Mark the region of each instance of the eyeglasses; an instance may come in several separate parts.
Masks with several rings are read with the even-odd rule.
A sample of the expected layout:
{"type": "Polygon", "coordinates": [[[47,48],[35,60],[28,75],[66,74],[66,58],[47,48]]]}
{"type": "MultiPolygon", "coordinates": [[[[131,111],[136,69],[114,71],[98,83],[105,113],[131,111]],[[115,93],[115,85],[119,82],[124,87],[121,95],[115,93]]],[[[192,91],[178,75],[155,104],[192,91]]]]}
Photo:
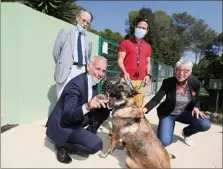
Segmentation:
{"type": "Polygon", "coordinates": [[[89,27],[91,23],[85,19],[83,19],[80,15],[79,17],[82,21],[83,22],[87,24],[89,27]]]}
{"type": "Polygon", "coordinates": [[[189,73],[191,70],[185,69],[176,69],[177,72],[189,73]]]}

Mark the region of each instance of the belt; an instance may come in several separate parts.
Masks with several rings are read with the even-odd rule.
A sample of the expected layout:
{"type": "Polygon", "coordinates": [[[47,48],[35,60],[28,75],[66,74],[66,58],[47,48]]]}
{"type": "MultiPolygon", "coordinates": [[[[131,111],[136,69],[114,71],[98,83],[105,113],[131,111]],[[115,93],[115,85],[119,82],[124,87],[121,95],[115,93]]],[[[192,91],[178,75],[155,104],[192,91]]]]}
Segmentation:
{"type": "MultiPolygon", "coordinates": [[[[78,62],[73,62],[73,65],[75,65],[79,66],[78,62]]],[[[82,65],[85,66],[87,65],[82,65]]],[[[80,67],[82,67],[81,65],[80,67]]]]}

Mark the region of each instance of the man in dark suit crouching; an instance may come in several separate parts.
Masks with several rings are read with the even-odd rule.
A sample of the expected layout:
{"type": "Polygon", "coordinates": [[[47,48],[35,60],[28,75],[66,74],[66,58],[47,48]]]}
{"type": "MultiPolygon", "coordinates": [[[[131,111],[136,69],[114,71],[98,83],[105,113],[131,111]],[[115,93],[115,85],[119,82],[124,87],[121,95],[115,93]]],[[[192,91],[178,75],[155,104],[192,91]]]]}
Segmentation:
{"type": "Polygon", "coordinates": [[[101,124],[108,118],[110,112],[107,106],[107,100],[101,100],[98,94],[97,85],[100,81],[105,76],[107,65],[107,60],[103,57],[99,56],[95,56],[88,66],[88,73],[84,73],[74,78],[66,85],[49,118],[46,125],[47,128],[46,133],[49,139],[53,141],[55,145],[57,158],[59,162],[64,163],[70,163],[72,160],[68,154],[68,150],[72,150],[86,154],[93,154],[97,152],[102,149],[103,144],[101,139],[96,135],[96,133],[101,124]]]}

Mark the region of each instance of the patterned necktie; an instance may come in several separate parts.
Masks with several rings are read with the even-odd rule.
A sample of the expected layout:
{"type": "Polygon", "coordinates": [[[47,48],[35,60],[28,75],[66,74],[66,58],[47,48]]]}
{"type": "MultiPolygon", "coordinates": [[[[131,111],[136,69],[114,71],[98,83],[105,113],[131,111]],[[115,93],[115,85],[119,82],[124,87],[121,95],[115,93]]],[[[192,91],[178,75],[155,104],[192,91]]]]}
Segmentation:
{"type": "Polygon", "coordinates": [[[81,34],[83,33],[79,32],[78,38],[78,42],[77,46],[78,46],[77,50],[78,56],[78,64],[79,66],[83,66],[83,56],[82,49],[81,38],[81,34]]]}

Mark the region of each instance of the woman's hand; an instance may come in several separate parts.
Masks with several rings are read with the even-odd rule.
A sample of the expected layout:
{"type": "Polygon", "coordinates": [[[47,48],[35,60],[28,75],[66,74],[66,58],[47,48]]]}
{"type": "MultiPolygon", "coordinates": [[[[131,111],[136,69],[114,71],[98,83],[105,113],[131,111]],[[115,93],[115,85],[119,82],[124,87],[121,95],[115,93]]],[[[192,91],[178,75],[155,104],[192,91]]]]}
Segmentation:
{"type": "Polygon", "coordinates": [[[201,118],[207,118],[206,115],[202,112],[196,107],[194,107],[194,109],[192,111],[192,117],[196,116],[197,120],[198,119],[200,115],[201,118]]]}

